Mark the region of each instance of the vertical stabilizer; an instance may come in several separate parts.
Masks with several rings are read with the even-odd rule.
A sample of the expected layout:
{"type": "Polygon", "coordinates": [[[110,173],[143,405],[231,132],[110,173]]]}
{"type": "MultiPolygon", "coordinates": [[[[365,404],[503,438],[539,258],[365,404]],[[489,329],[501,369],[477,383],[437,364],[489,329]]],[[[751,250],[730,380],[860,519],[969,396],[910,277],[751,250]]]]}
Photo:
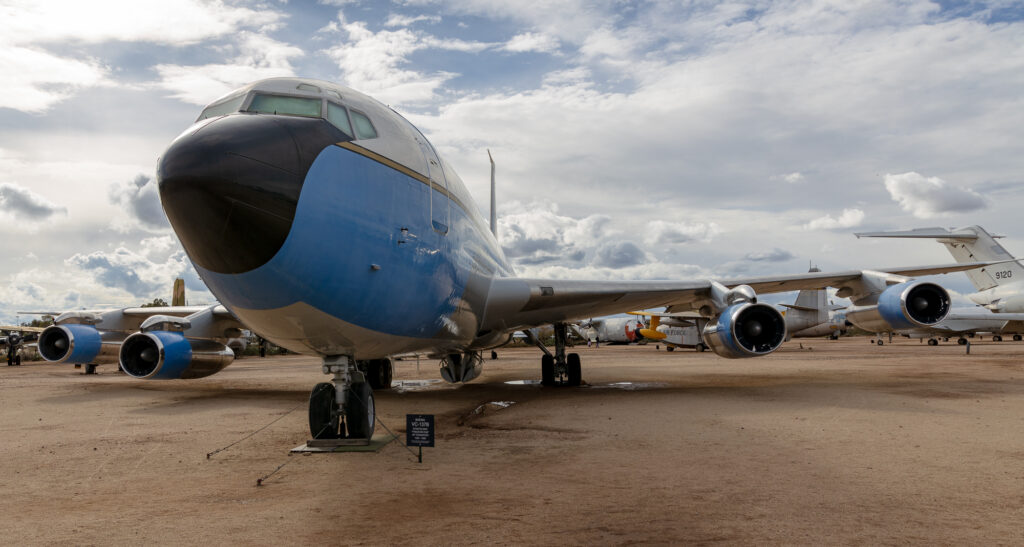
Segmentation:
{"type": "Polygon", "coordinates": [[[973,226],[949,230],[944,228],[927,228],[907,231],[863,233],[855,234],[860,237],[917,238],[934,239],[945,246],[956,261],[960,263],[999,261],[1003,260],[1012,261],[964,272],[978,291],[983,291],[1005,283],[1019,281],[1024,278],[1024,267],[1002,246],[995,239],[1003,236],[993,236],[981,227],[973,226]]]}
{"type": "Polygon", "coordinates": [[[171,306],[185,306],[185,288],[184,281],[182,278],[178,278],[174,281],[171,306]]]}
{"type": "MultiPolygon", "coordinates": [[[[828,321],[829,314],[827,298],[827,293],[825,289],[820,289],[816,290],[803,290],[799,292],[793,306],[793,310],[805,316],[813,316],[814,324],[823,323],[828,321]]],[[[811,267],[808,272],[821,272],[820,268],[815,267],[811,267]]]]}
{"type": "Polygon", "coordinates": [[[490,228],[493,235],[497,238],[496,207],[496,196],[495,173],[495,164],[490,152],[489,149],[487,151],[490,163],[491,170],[490,175],[491,173],[490,200],[490,228]]]}

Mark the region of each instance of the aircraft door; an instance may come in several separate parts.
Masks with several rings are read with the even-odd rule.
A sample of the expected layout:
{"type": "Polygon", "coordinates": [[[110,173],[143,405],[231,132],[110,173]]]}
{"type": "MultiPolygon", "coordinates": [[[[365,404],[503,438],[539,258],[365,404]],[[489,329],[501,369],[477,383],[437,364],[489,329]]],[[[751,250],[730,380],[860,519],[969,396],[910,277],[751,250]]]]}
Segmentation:
{"type": "Polygon", "coordinates": [[[447,235],[450,224],[450,201],[448,197],[447,181],[438,156],[432,146],[420,133],[416,139],[426,160],[427,174],[431,187],[429,202],[429,215],[434,231],[442,235],[447,235]]]}

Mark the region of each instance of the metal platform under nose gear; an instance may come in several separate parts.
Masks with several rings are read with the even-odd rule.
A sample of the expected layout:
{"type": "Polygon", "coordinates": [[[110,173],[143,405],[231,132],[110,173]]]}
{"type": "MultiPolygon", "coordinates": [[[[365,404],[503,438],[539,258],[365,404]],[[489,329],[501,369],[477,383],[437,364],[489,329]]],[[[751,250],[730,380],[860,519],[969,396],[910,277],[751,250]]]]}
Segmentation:
{"type": "Polygon", "coordinates": [[[580,386],[582,382],[581,367],[581,361],[577,352],[566,355],[565,350],[567,342],[568,328],[565,323],[555,323],[554,328],[555,350],[554,355],[546,353],[542,358],[542,385],[549,386],[559,385],[572,386],[580,386]]]}
{"type": "Polygon", "coordinates": [[[353,440],[360,439],[368,443],[373,434],[375,422],[375,411],[372,390],[363,373],[357,369],[355,361],[350,356],[332,356],[323,358],[323,373],[333,375],[332,381],[317,384],[312,390],[309,401],[309,425],[314,445],[320,440],[341,439],[353,440]]]}

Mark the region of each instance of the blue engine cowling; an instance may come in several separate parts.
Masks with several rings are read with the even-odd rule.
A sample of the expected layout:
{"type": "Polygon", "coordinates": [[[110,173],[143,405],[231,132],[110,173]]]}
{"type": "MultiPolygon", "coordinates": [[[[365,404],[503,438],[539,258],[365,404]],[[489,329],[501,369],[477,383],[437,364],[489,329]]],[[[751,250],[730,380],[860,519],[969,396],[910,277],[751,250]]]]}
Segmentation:
{"type": "Polygon", "coordinates": [[[876,305],[866,306],[855,306],[847,311],[846,317],[849,322],[869,332],[885,332],[926,327],[930,327],[944,320],[950,311],[951,300],[947,291],[939,285],[928,282],[909,281],[888,287],[880,294],[876,305]]]}
{"type": "Polygon", "coordinates": [[[145,379],[191,379],[209,376],[218,372],[230,364],[235,359],[232,350],[223,344],[212,340],[187,338],[181,332],[161,331],[134,333],[125,339],[120,349],[120,364],[125,373],[136,378],[145,379]]]}
{"type": "Polygon", "coordinates": [[[38,351],[43,360],[60,363],[65,362],[77,364],[101,364],[117,362],[119,345],[125,334],[116,332],[101,332],[91,325],[79,324],[50,325],[40,333],[37,343],[38,351]]]}
{"type": "Polygon", "coordinates": [[[783,315],[771,305],[746,302],[727,307],[716,319],[705,326],[703,333],[704,342],[718,355],[729,358],[755,357],[768,354],[776,350],[786,338],[786,325],[783,315]]]}

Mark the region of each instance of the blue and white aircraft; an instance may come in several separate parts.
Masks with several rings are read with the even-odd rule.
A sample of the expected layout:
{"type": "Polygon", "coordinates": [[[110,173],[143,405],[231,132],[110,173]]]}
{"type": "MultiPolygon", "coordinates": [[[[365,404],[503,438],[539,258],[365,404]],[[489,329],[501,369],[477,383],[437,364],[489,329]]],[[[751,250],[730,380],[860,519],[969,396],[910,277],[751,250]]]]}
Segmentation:
{"type": "Polygon", "coordinates": [[[314,438],[370,437],[375,421],[372,388],[390,386],[391,355],[414,352],[438,356],[442,377],[451,382],[467,382],[481,373],[481,351],[507,343],[515,331],[549,323],[555,327],[556,350],[540,359],[542,383],[580,385],[582,376],[580,356],[565,351],[568,321],[666,305],[670,310],[698,310],[710,320],[702,335],[710,348],[725,357],[758,357],[773,352],[786,337],[785,319],[771,306],[758,303],[755,290],[773,292],[842,285],[870,300],[880,317],[910,325],[941,321],[949,296],[934,284],[909,282],[907,276],[966,270],[977,264],[806,274],[717,281],[710,280],[614,282],[516,278],[492,231],[480,214],[458,175],[417,128],[389,107],[357,91],[325,81],[279,77],[249,84],[208,105],[195,123],[174,140],[159,160],[157,174],[163,209],[200,276],[224,307],[204,310],[196,320],[159,317],[120,343],[119,360],[126,373],[139,377],[189,376],[188,362],[219,361],[220,349],[202,345],[195,337],[219,333],[213,322],[234,318],[265,339],[293,351],[318,355],[332,380],[315,386],[310,396],[309,423],[314,438]],[[880,295],[863,288],[889,287],[880,295]]]}

